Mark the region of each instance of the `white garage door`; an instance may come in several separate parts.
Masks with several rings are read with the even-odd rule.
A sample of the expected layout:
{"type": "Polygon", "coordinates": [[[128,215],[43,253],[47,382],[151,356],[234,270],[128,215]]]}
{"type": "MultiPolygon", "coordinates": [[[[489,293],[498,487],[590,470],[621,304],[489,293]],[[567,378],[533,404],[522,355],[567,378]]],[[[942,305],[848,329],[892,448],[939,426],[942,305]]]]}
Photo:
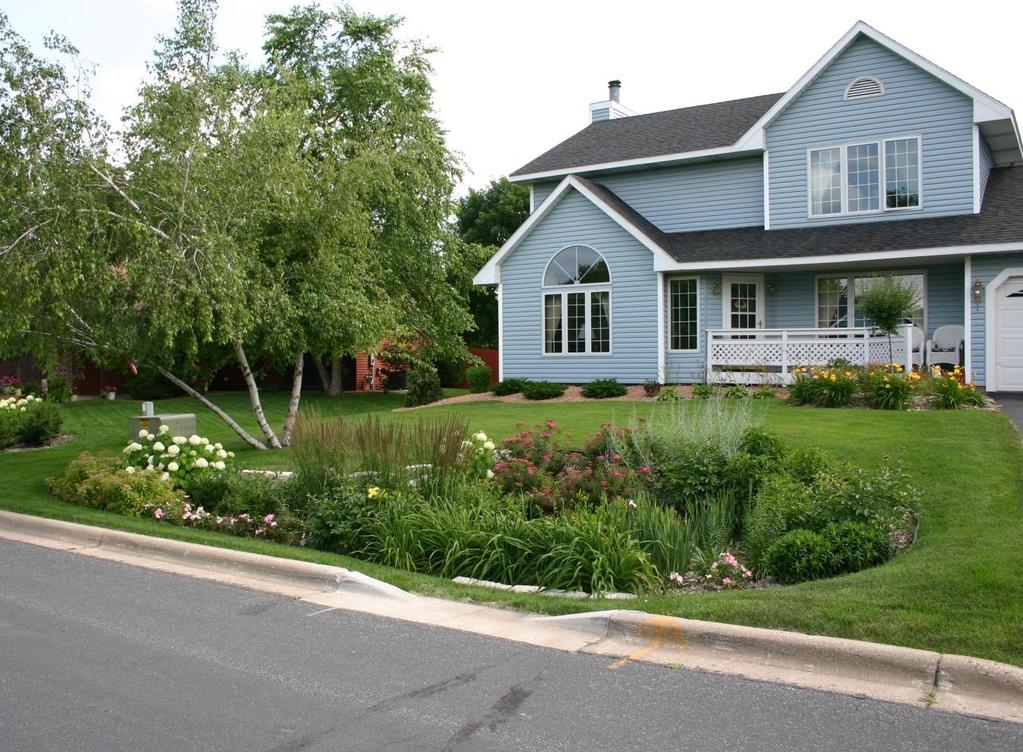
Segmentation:
{"type": "Polygon", "coordinates": [[[1023,391],[1023,277],[1010,278],[998,291],[997,312],[996,318],[997,330],[996,336],[997,350],[996,355],[997,383],[999,391],[1023,391]]]}

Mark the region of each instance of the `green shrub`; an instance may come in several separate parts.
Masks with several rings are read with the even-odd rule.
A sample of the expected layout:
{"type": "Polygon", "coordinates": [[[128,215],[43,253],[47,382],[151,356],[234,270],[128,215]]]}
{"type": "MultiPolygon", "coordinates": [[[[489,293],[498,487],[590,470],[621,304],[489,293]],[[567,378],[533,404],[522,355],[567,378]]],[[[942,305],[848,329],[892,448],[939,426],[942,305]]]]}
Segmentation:
{"type": "Polygon", "coordinates": [[[137,400],[157,400],[173,398],[184,394],[181,390],[154,368],[149,367],[139,369],[138,373],[127,378],[122,391],[137,400]]]}
{"type": "Polygon", "coordinates": [[[752,397],[752,393],[748,387],[740,384],[732,384],[725,387],[722,392],[722,396],[726,399],[748,399],[752,397]]]}
{"type": "Polygon", "coordinates": [[[831,463],[828,457],[820,450],[816,448],[796,449],[788,453],[783,462],[783,471],[804,484],[809,485],[814,479],[828,468],[831,463]]]}
{"type": "Polygon", "coordinates": [[[828,524],[821,533],[828,543],[832,564],[832,568],[835,573],[851,573],[886,562],[892,554],[892,543],[888,532],[862,522],[847,521],[828,524]]]}
{"type": "Polygon", "coordinates": [[[714,385],[703,383],[699,383],[692,386],[692,395],[694,399],[709,399],[716,396],[717,390],[714,385]]]}
{"type": "Polygon", "coordinates": [[[10,410],[0,409],[0,450],[8,447],[18,442],[18,431],[20,423],[19,414],[10,410]]]}
{"type": "Polygon", "coordinates": [[[689,524],[674,510],[642,497],[635,499],[636,507],[629,514],[628,520],[637,539],[641,541],[649,555],[652,562],[662,576],[666,576],[672,573],[685,573],[689,571],[698,542],[695,535],[696,526],[689,524]]]}
{"type": "Polygon", "coordinates": [[[459,358],[454,359],[439,359],[434,363],[439,379],[442,388],[456,388],[466,379],[466,368],[463,360],[459,358]]]}
{"type": "Polygon", "coordinates": [[[73,391],[71,387],[64,378],[59,378],[48,379],[47,386],[46,399],[53,402],[62,403],[70,401],[73,391]]]}
{"type": "Polygon", "coordinates": [[[797,480],[788,476],[780,475],[768,479],[761,486],[744,522],[745,544],[755,568],[761,569],[764,565],[764,556],[768,548],[789,530],[799,527],[805,527],[814,520],[814,501],[808,488],[797,480]]]}
{"type": "Polygon", "coordinates": [[[65,501],[78,504],[84,503],[79,495],[79,487],[91,476],[103,473],[112,473],[123,467],[123,460],[119,457],[110,453],[93,454],[89,452],[84,452],[71,461],[60,476],[48,479],[47,484],[51,494],[65,501]]]}
{"type": "Polygon", "coordinates": [[[523,392],[524,387],[530,383],[529,379],[515,377],[517,378],[507,378],[494,385],[492,390],[496,396],[508,396],[523,392]]]}
{"type": "Polygon", "coordinates": [[[29,446],[42,446],[59,435],[62,423],[62,417],[59,407],[53,403],[40,401],[29,405],[24,413],[19,413],[19,423],[17,431],[18,441],[29,446]]]}
{"type": "Polygon", "coordinates": [[[656,402],[661,403],[668,403],[679,402],[683,400],[681,393],[674,387],[669,387],[661,391],[660,391],[656,398],[656,402]]]}
{"type": "Polygon", "coordinates": [[[582,388],[582,396],[592,399],[600,399],[624,396],[627,394],[627,389],[615,379],[601,379],[592,381],[586,384],[582,388]]]}
{"type": "Polygon", "coordinates": [[[131,516],[144,516],[157,506],[180,506],[183,500],[182,493],[175,490],[155,472],[132,471],[124,467],[121,459],[113,455],[95,455],[85,452],[71,462],[60,477],[49,481],[50,492],[59,498],[72,503],[131,516]]]}
{"type": "Polygon", "coordinates": [[[309,545],[319,549],[348,554],[360,553],[363,546],[368,542],[375,515],[386,505],[395,503],[393,495],[370,498],[366,488],[351,478],[346,478],[322,494],[309,499],[306,526],[309,537],[309,545]]]}
{"type": "Polygon", "coordinates": [[[406,407],[412,407],[429,404],[443,399],[443,392],[439,376],[436,368],[429,364],[419,363],[408,373],[406,398],[404,403],[406,407]]]}
{"type": "Polygon", "coordinates": [[[261,517],[271,513],[280,516],[288,511],[292,498],[288,480],[278,478],[262,473],[249,473],[234,471],[221,472],[206,472],[198,474],[192,479],[189,490],[189,499],[193,506],[201,506],[207,511],[220,516],[234,516],[244,513],[261,517]]]}
{"type": "Polygon", "coordinates": [[[660,382],[654,379],[646,379],[643,384],[644,394],[648,397],[656,397],[661,392],[662,386],[660,382]]]}
{"type": "Polygon", "coordinates": [[[784,449],[781,439],[775,434],[759,426],[753,426],[744,431],[739,446],[739,451],[755,456],[762,456],[780,462],[784,455],[784,449]]]}
{"type": "Polygon", "coordinates": [[[763,557],[763,569],[780,582],[788,584],[830,577],[834,572],[829,543],[822,534],[807,529],[796,529],[786,533],[769,546],[763,557]]]}
{"type": "Polygon", "coordinates": [[[487,366],[479,366],[468,369],[466,376],[471,393],[484,393],[489,391],[492,379],[492,372],[487,366]]]}
{"type": "Polygon", "coordinates": [[[536,401],[550,399],[560,397],[565,393],[566,386],[547,381],[533,381],[525,384],[522,388],[522,393],[527,399],[536,401]]]}
{"type": "Polygon", "coordinates": [[[767,384],[762,384],[754,390],[752,397],[759,400],[766,399],[773,399],[777,397],[777,395],[773,387],[767,384]]]}

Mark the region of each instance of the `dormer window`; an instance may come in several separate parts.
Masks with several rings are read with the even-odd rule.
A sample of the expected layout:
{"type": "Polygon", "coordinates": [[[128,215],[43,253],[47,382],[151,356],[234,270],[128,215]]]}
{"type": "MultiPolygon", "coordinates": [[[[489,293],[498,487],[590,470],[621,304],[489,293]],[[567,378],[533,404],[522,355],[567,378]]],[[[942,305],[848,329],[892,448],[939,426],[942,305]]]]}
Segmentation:
{"type": "Polygon", "coordinates": [[[853,80],[846,88],[844,95],[844,100],[851,100],[879,96],[884,94],[884,86],[880,80],[871,76],[862,76],[853,80]]]}

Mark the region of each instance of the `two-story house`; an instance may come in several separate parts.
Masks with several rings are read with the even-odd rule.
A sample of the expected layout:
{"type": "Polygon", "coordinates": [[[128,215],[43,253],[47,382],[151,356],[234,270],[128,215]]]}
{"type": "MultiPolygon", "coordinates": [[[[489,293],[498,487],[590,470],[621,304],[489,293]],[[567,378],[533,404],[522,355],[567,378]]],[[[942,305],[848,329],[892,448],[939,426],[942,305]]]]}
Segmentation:
{"type": "Polygon", "coordinates": [[[785,93],[638,115],[621,105],[619,82],[611,82],[608,100],[590,105],[591,124],[509,176],[531,188],[531,215],[475,277],[476,284],[496,285],[499,304],[500,374],[573,383],[614,376],[622,382],[787,379],[792,366],[827,363],[839,357],[856,362],[888,361],[888,343],[872,333],[857,305],[859,294],[882,275],[895,274],[918,289],[919,304],[896,341],[895,360],[912,364],[961,362],[971,379],[990,391],[1023,389],[1023,154],[1012,109],[860,21],[785,93]]]}

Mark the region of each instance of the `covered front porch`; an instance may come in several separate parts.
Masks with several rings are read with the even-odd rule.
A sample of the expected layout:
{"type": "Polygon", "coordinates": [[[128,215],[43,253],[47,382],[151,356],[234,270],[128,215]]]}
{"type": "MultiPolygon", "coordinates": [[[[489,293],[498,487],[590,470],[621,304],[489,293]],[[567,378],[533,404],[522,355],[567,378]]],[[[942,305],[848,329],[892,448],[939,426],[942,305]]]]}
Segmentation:
{"type": "Polygon", "coordinates": [[[898,265],[878,263],[708,271],[689,276],[665,274],[666,341],[665,376],[667,381],[704,380],[710,383],[790,383],[794,368],[824,366],[839,360],[855,365],[898,363],[905,368],[922,368],[930,364],[959,365],[970,371],[970,313],[979,303],[967,287],[971,278],[966,257],[957,257],[924,263],[905,260],[898,265]],[[864,291],[888,274],[918,289],[918,305],[893,337],[872,329],[858,304],[864,291]],[[681,377],[686,370],[693,374],[688,380],[681,377]]]}

